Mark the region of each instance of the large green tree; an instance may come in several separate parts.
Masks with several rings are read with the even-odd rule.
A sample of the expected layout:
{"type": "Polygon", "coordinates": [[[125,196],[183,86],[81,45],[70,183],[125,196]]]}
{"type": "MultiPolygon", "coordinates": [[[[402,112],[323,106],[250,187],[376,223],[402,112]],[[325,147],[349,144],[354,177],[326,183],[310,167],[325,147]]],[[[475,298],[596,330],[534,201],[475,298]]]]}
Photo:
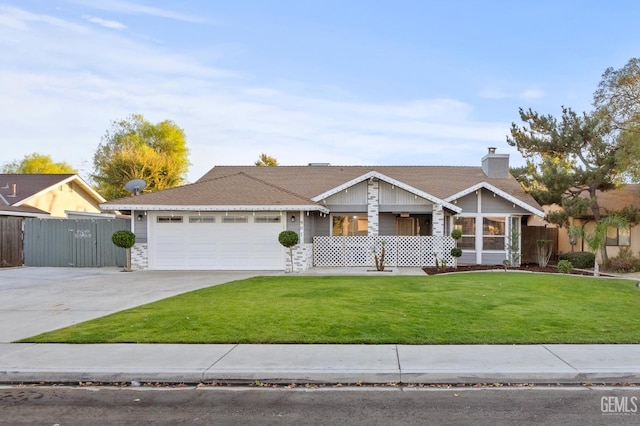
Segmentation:
{"type": "Polygon", "coordinates": [[[627,164],[627,174],[636,181],[640,180],[640,163],[636,160],[640,155],[640,107],[640,58],[632,58],[620,69],[609,68],[603,73],[601,81],[594,95],[594,105],[599,113],[605,117],[611,124],[612,131],[616,133],[618,138],[625,141],[629,145],[634,147],[639,152],[634,152],[627,164]]]}
{"type": "MultiPolygon", "coordinates": [[[[618,133],[613,132],[607,116],[598,112],[578,114],[569,108],[562,107],[562,116],[558,119],[550,115],[543,115],[531,110],[520,109],[520,118],[525,124],[521,126],[513,123],[507,141],[511,146],[515,146],[527,161],[527,167],[521,171],[521,179],[541,204],[558,203],[564,210],[547,215],[547,220],[562,226],[568,226],[570,217],[578,217],[590,210],[596,223],[600,223],[601,215],[596,192],[614,189],[623,179],[629,160],[636,155],[636,150],[630,139],[620,138],[618,133]]],[[[607,262],[606,250],[602,250],[603,262],[607,262]]]]}
{"type": "Polygon", "coordinates": [[[551,115],[543,115],[531,110],[520,109],[519,113],[524,125],[520,126],[513,122],[507,141],[511,146],[515,146],[527,161],[527,166],[522,174],[532,194],[542,204],[558,203],[564,207],[566,214],[564,218],[554,220],[562,225],[566,224],[566,217],[583,214],[590,209],[596,221],[600,219],[600,211],[596,195],[598,190],[605,191],[613,188],[620,183],[625,171],[625,161],[619,161],[633,150],[624,141],[612,136],[608,122],[605,117],[597,113],[585,113],[579,114],[568,108],[563,107],[561,117],[557,119],[551,115]]]}
{"type": "Polygon", "coordinates": [[[183,130],[169,119],[155,124],[148,122],[141,114],[133,114],[123,120],[113,121],[111,129],[106,132],[94,155],[94,172],[92,176],[100,193],[108,200],[130,195],[124,187],[129,180],[142,178],[147,184],[145,191],[154,191],[174,187],[184,183],[189,166],[185,135],[183,130]]]}
{"type": "Polygon", "coordinates": [[[20,161],[16,160],[3,166],[1,170],[2,173],[11,174],[77,174],[76,170],[66,162],[54,162],[51,156],[37,153],[34,153],[27,155],[20,161]]]}

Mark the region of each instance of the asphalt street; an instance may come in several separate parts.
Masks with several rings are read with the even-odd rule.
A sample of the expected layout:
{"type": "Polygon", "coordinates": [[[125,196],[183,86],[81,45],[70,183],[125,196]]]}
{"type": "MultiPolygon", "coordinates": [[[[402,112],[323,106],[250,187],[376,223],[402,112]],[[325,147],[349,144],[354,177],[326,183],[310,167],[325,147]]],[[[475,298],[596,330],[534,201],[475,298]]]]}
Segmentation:
{"type": "Polygon", "coordinates": [[[427,424],[446,425],[636,425],[640,422],[639,406],[640,388],[574,387],[431,388],[417,387],[372,387],[350,388],[320,387],[289,387],[272,388],[187,387],[177,388],[22,387],[0,388],[0,425],[84,425],[89,424],[112,425],[173,425],[177,424],[254,425],[423,425],[427,424]]]}

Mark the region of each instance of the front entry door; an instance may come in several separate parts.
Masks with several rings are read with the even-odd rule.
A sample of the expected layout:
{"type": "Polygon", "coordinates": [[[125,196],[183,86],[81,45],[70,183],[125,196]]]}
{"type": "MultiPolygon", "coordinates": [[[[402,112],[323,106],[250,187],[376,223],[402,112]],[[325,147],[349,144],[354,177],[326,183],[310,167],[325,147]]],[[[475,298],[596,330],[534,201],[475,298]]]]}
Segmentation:
{"type": "Polygon", "coordinates": [[[396,221],[397,233],[396,235],[401,236],[412,236],[416,235],[415,228],[416,230],[415,222],[415,218],[411,217],[406,218],[402,217],[398,217],[396,221]]]}

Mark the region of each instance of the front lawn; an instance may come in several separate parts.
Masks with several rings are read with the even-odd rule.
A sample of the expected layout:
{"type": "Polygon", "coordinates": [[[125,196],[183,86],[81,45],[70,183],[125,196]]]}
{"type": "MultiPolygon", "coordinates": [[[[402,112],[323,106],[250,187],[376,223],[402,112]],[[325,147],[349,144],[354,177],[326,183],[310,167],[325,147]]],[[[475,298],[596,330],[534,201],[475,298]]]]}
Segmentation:
{"type": "Polygon", "coordinates": [[[485,344],[538,343],[640,343],[640,292],[634,281],[581,277],[573,275],[493,272],[429,276],[340,276],[336,277],[294,276],[258,277],[195,291],[24,340],[23,342],[96,343],[134,342],[139,343],[314,343],[485,344]]]}

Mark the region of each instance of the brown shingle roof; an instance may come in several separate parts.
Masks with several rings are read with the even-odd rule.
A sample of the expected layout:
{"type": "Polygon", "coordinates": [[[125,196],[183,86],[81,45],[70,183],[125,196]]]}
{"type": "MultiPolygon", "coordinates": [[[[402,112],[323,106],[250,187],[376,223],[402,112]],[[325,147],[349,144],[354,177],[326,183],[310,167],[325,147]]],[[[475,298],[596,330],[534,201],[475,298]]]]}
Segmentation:
{"type": "MultiPolygon", "coordinates": [[[[615,189],[604,191],[597,191],[596,195],[600,209],[600,215],[605,216],[613,211],[620,210],[627,206],[640,207],[640,185],[634,184],[627,184],[615,189]]],[[[590,210],[588,210],[583,217],[594,217],[590,210]]]]}
{"type": "Polygon", "coordinates": [[[7,200],[9,204],[13,205],[17,204],[30,197],[70,177],[75,176],[72,174],[0,174],[0,195],[7,200]],[[15,189],[15,197],[14,194],[14,187],[15,189]]]}
{"type": "Polygon", "coordinates": [[[271,205],[314,205],[311,200],[285,189],[242,172],[242,171],[209,179],[205,181],[201,180],[195,183],[165,190],[110,201],[105,204],[112,204],[117,205],[123,203],[138,205],[171,205],[194,206],[271,205]]]}
{"type": "Polygon", "coordinates": [[[102,206],[118,205],[293,205],[314,204],[311,199],[370,172],[374,171],[439,198],[444,199],[480,183],[485,182],[541,211],[537,202],[529,195],[525,193],[520,185],[513,177],[503,178],[489,178],[482,171],[481,167],[451,166],[285,166],[269,167],[247,166],[216,166],[195,183],[172,189],[111,201],[102,206]]]}

